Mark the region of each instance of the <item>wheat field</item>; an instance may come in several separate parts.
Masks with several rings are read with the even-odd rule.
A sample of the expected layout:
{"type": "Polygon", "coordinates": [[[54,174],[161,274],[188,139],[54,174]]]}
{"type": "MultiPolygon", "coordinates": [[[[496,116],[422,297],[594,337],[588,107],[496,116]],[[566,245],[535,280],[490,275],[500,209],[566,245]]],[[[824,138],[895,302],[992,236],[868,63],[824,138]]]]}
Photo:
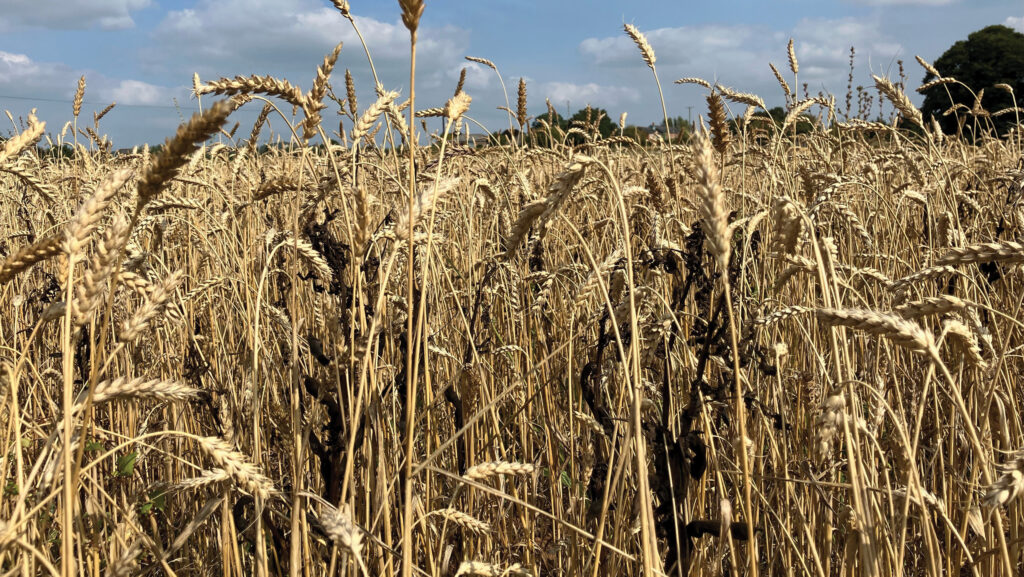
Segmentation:
{"type": "MultiPolygon", "coordinates": [[[[201,110],[161,146],[115,154],[99,123],[79,123],[86,82],[81,80],[70,123],[27,115],[0,151],[0,575],[486,575],[810,575],[1019,575],[1024,568],[1023,314],[1024,163],[1018,110],[954,109],[962,131],[948,136],[915,108],[902,81],[874,79],[886,115],[870,118],[828,95],[798,96],[799,66],[791,41],[785,73],[772,65],[787,103],[785,119],[772,120],[761,97],[689,77],[678,81],[707,93],[706,126],[692,135],[665,135],[641,144],[622,132],[601,138],[598,116],[564,130],[541,122],[531,130],[524,82],[507,111],[512,130],[502,142],[467,144],[472,97],[459,86],[446,104],[415,101],[416,32],[423,2],[401,0],[402,18],[412,40],[409,94],[378,90],[375,103],[357,103],[353,75],[334,71],[341,45],[312,70],[310,90],[272,76],[194,80],[201,110]],[[265,107],[252,131],[229,127],[233,111],[251,101],[265,107]],[[994,134],[991,118],[1008,114],[1019,120],[1009,134],[994,134]],[[282,146],[259,146],[271,118],[282,146]],[[425,133],[427,116],[444,128],[425,133]]],[[[626,26],[656,90],[661,90],[654,51],[638,29],[626,26]]],[[[345,1],[333,4],[357,27],[345,1]]]]}

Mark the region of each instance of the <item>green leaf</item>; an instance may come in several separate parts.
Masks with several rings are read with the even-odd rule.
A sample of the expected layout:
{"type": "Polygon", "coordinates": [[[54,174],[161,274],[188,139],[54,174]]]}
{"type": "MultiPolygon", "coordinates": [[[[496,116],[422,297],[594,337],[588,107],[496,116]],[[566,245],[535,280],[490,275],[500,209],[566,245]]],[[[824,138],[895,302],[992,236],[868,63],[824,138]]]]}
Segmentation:
{"type": "Polygon", "coordinates": [[[95,452],[104,450],[104,446],[103,443],[95,441],[88,441],[85,445],[85,451],[90,452],[95,452]]]}
{"type": "Polygon", "coordinates": [[[560,481],[563,486],[568,489],[572,487],[572,481],[569,474],[567,470],[563,470],[560,476],[560,481]]]}
{"type": "Polygon", "coordinates": [[[121,476],[129,476],[133,474],[138,457],[138,451],[133,451],[124,455],[123,455],[117,459],[116,475],[121,476]]]}
{"type": "Polygon", "coordinates": [[[162,489],[150,491],[149,500],[139,505],[140,513],[143,514],[148,514],[153,512],[162,511],[166,508],[166,491],[162,489]]]}

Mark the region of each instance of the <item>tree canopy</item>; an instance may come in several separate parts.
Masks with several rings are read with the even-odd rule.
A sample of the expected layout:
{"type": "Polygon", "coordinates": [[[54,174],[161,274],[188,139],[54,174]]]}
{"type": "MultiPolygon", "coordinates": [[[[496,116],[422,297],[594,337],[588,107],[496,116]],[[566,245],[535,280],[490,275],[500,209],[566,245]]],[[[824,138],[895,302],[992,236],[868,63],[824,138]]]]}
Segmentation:
{"type": "MultiPolygon", "coordinates": [[[[970,119],[963,109],[959,109],[957,114],[943,115],[947,110],[959,104],[970,110],[974,107],[977,94],[984,90],[981,106],[991,114],[1014,106],[1014,95],[1003,88],[994,88],[998,83],[1010,86],[1018,97],[1024,93],[1024,35],[1002,25],[993,25],[970,34],[966,40],[958,41],[934,62],[934,67],[942,76],[954,78],[964,85],[949,83],[935,86],[926,91],[926,96],[921,110],[925,117],[934,116],[946,132],[958,131],[957,117],[970,119]]],[[[979,116],[982,128],[987,127],[990,119],[998,134],[1003,134],[1016,120],[1016,114],[1005,114],[997,116],[979,116]]],[[[925,84],[937,78],[930,73],[924,79],[925,84]]]]}

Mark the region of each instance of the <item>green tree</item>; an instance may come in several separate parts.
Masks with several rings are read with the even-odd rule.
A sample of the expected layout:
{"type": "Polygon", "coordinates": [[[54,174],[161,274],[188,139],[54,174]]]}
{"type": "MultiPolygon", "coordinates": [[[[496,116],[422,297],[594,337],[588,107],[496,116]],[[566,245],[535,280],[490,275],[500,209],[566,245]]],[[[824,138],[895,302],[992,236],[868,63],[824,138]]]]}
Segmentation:
{"type": "Polygon", "coordinates": [[[569,123],[560,115],[556,111],[551,113],[545,113],[540,115],[535,118],[532,125],[533,129],[544,130],[544,123],[550,125],[552,129],[559,128],[566,129],[569,123]]]}
{"type": "Polygon", "coordinates": [[[556,142],[560,142],[568,127],[568,121],[552,109],[551,112],[542,114],[535,118],[531,130],[531,140],[535,145],[547,147],[552,144],[549,140],[549,128],[551,138],[556,142]]]}
{"type": "Polygon", "coordinates": [[[588,107],[577,111],[570,119],[570,126],[577,126],[589,132],[595,129],[599,133],[602,138],[606,138],[614,133],[618,132],[618,126],[609,117],[608,113],[603,109],[592,108],[588,107]]]}
{"type": "MultiPolygon", "coordinates": [[[[970,109],[974,106],[975,96],[981,89],[985,90],[981,105],[987,111],[994,112],[1015,106],[1013,95],[1003,89],[993,88],[997,83],[1011,86],[1015,95],[1024,94],[1024,35],[1002,25],[994,25],[969,34],[967,40],[958,41],[933,63],[935,68],[943,77],[954,77],[972,90],[957,84],[947,84],[933,87],[927,91],[921,110],[925,117],[934,116],[940,123],[946,133],[958,131],[958,117],[967,119],[962,110],[956,115],[943,116],[944,112],[958,103],[970,109]]],[[[998,134],[1002,134],[1017,120],[1014,113],[990,118],[998,134]]],[[[925,83],[937,79],[930,73],[923,78],[925,83]]]]}
{"type": "MultiPolygon", "coordinates": [[[[673,141],[680,142],[684,142],[688,140],[693,131],[693,127],[691,122],[681,116],[677,116],[668,119],[673,141]]],[[[663,121],[657,125],[660,132],[664,135],[665,122],[663,121]]]]}
{"type": "Polygon", "coordinates": [[[642,145],[646,144],[648,139],[648,133],[636,126],[632,125],[627,125],[623,131],[623,135],[628,138],[630,138],[642,145]]]}
{"type": "MultiPolygon", "coordinates": [[[[775,126],[781,128],[788,113],[782,106],[776,106],[766,111],[760,110],[754,113],[755,117],[763,118],[767,116],[771,119],[775,126]]],[[[804,112],[795,122],[794,126],[797,134],[804,134],[812,132],[817,121],[813,115],[804,112]]],[[[787,128],[787,133],[791,130],[787,128]]]]}

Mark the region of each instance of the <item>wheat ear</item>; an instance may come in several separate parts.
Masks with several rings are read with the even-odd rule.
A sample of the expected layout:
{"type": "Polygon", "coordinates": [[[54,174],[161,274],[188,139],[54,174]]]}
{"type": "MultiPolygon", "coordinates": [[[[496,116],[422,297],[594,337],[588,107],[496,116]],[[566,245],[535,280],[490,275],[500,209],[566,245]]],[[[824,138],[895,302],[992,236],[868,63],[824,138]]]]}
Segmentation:
{"type": "Polygon", "coordinates": [[[119,341],[130,343],[135,341],[150,325],[153,321],[164,309],[178,284],[183,280],[184,274],[183,270],[177,270],[169,275],[161,282],[153,287],[143,304],[130,319],[123,324],[119,335],[119,341]]]}
{"type": "Polygon", "coordinates": [[[998,261],[1008,264],[1024,262],[1024,244],[1012,241],[1005,241],[1001,242],[981,243],[959,248],[954,248],[935,261],[937,266],[948,265],[952,266],[964,264],[998,261]]]}
{"type": "Polygon", "coordinates": [[[698,137],[695,168],[697,179],[701,186],[701,197],[700,212],[706,234],[706,245],[722,271],[727,270],[731,252],[730,234],[724,200],[724,195],[719,182],[719,175],[711,143],[704,133],[698,137]]]}
{"type": "Polygon", "coordinates": [[[161,153],[147,166],[139,180],[136,213],[140,212],[145,205],[159,195],[167,183],[175,177],[180,169],[203,142],[218,131],[232,110],[232,104],[226,100],[221,100],[200,114],[196,114],[186,123],[180,126],[175,136],[167,141],[161,153]]]}
{"type": "Polygon", "coordinates": [[[39,141],[45,130],[45,122],[39,122],[35,114],[35,109],[28,115],[28,127],[20,133],[6,140],[0,150],[0,164],[3,164],[7,159],[16,157],[27,148],[34,145],[39,141]]]}
{"type": "Polygon", "coordinates": [[[442,509],[433,511],[429,514],[439,516],[449,521],[474,533],[482,535],[491,533],[491,525],[457,509],[451,508],[442,509]]]}
{"type": "Polygon", "coordinates": [[[493,461],[474,466],[467,470],[464,476],[466,480],[477,481],[489,478],[495,476],[525,476],[530,475],[534,472],[535,468],[534,464],[524,463],[518,463],[499,461],[493,461]]]}
{"type": "Polygon", "coordinates": [[[274,493],[273,483],[259,471],[258,467],[247,460],[245,455],[235,450],[225,441],[217,437],[197,437],[198,444],[211,458],[214,462],[229,474],[239,486],[254,496],[266,502],[274,493]]]}
{"type": "Polygon", "coordinates": [[[859,309],[838,309],[823,308],[814,310],[818,320],[830,326],[846,326],[888,338],[896,344],[917,353],[928,354],[933,346],[933,338],[931,334],[925,331],[917,324],[896,316],[869,310],[859,309]]]}
{"type": "Polygon", "coordinates": [[[1004,473],[998,480],[988,487],[983,503],[990,508],[994,508],[1010,504],[1024,493],[1024,451],[1018,451],[1011,462],[1004,466],[1004,473]]]}
{"type": "MultiPolygon", "coordinates": [[[[93,395],[93,401],[94,405],[117,399],[149,399],[170,402],[177,402],[189,400],[198,396],[199,391],[186,385],[182,382],[169,380],[136,378],[130,379],[119,377],[114,379],[97,383],[93,395]]],[[[87,395],[84,391],[75,406],[75,410],[80,410],[86,402],[87,395]]]]}
{"type": "Polygon", "coordinates": [[[211,93],[227,96],[231,96],[239,94],[264,94],[277,97],[297,107],[303,107],[306,103],[304,94],[300,88],[291,84],[286,80],[277,79],[269,76],[259,76],[253,75],[249,77],[237,76],[231,79],[225,78],[216,81],[212,81],[200,86],[196,92],[199,95],[211,93]]]}
{"type": "Polygon", "coordinates": [[[362,531],[353,523],[346,507],[340,510],[325,504],[320,519],[324,529],[334,542],[347,551],[355,558],[365,574],[366,569],[361,556],[362,548],[362,531]]]}
{"type": "Polygon", "coordinates": [[[44,238],[30,245],[24,246],[6,259],[0,265],[0,285],[7,283],[19,274],[35,264],[49,259],[63,252],[62,246],[63,237],[57,235],[44,238]]]}

